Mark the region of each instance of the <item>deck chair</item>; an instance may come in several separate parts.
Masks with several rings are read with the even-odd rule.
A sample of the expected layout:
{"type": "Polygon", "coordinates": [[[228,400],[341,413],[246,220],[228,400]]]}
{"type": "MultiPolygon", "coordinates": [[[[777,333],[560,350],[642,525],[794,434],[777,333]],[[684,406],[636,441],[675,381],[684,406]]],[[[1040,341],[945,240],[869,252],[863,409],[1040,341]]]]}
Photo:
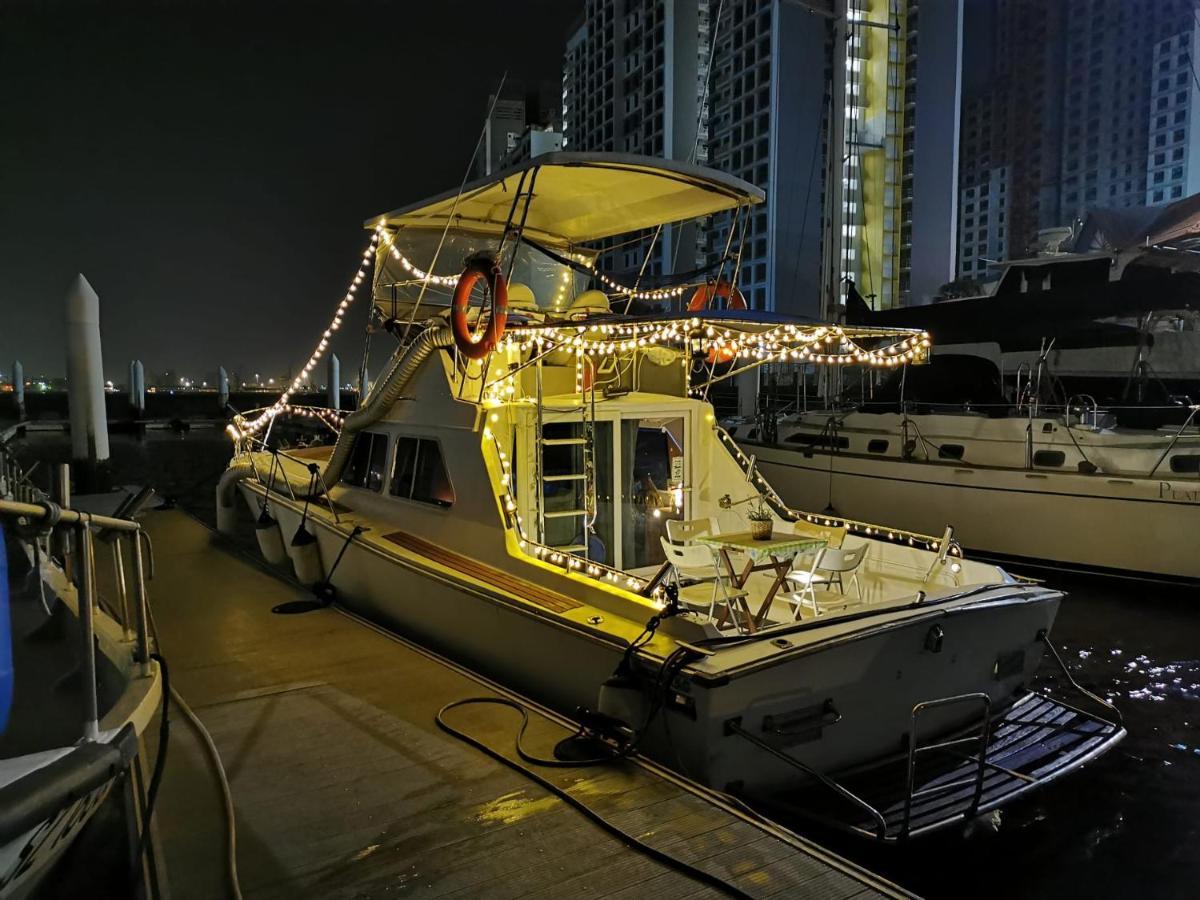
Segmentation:
{"type": "Polygon", "coordinates": [[[720,533],[717,524],[713,518],[707,517],[691,520],[667,520],[666,525],[667,536],[673,544],[688,544],[696,538],[706,535],[715,535],[720,533]]]}
{"type": "Polygon", "coordinates": [[[667,561],[672,565],[672,576],[678,588],[681,602],[701,607],[707,604],[709,619],[715,619],[715,609],[719,602],[728,605],[743,601],[747,595],[744,590],[732,589],[721,575],[715,550],[702,544],[682,545],[673,543],[664,536],[660,539],[667,561]]]}
{"type": "Polygon", "coordinates": [[[837,583],[840,594],[845,595],[844,574],[851,573],[851,582],[855,588],[859,603],[863,602],[863,597],[857,571],[866,555],[869,545],[864,543],[854,549],[826,548],[814,555],[807,570],[802,566],[793,568],[785,577],[800,586],[800,590],[787,596],[788,601],[795,607],[797,617],[806,600],[815,615],[820,615],[828,609],[831,604],[822,604],[818,601],[815,590],[816,585],[823,584],[828,588],[837,583]]]}

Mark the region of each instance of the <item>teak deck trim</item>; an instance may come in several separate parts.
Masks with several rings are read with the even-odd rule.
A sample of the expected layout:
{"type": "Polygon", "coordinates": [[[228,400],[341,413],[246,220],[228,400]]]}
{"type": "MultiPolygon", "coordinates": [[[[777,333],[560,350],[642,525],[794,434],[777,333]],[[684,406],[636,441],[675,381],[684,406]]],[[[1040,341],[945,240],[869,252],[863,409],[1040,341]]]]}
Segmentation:
{"type": "Polygon", "coordinates": [[[553,612],[562,613],[584,607],[580,601],[523,579],[403,531],[396,531],[383,535],[384,539],[439,564],[457,571],[553,612]]]}

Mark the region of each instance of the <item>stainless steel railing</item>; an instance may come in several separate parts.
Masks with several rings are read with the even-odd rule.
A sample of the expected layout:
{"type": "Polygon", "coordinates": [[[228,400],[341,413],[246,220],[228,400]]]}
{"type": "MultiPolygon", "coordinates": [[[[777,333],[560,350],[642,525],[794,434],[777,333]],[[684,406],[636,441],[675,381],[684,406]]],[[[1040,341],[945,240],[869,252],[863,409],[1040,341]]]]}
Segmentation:
{"type": "MultiPolygon", "coordinates": [[[[55,552],[66,576],[73,579],[78,592],[78,615],[81,631],[80,653],[85,681],[83,736],[88,741],[98,740],[100,716],[95,652],[96,616],[101,607],[97,584],[95,542],[100,535],[112,542],[120,609],[107,612],[120,626],[126,639],[134,644],[134,658],[143,676],[149,674],[151,653],[148,620],[148,593],[146,587],[147,553],[152,572],[153,560],[149,542],[139,523],[130,519],[93,514],[73,509],[50,498],[33,483],[8,450],[0,444],[0,471],[4,477],[0,499],[0,518],[32,533],[40,555],[42,541],[48,538],[47,551],[53,558],[55,552]],[[132,565],[132,577],[127,581],[124,562],[126,548],[132,565]],[[131,610],[126,587],[132,583],[133,604],[131,610]]],[[[60,473],[60,499],[66,500],[65,473],[60,473]]]]}

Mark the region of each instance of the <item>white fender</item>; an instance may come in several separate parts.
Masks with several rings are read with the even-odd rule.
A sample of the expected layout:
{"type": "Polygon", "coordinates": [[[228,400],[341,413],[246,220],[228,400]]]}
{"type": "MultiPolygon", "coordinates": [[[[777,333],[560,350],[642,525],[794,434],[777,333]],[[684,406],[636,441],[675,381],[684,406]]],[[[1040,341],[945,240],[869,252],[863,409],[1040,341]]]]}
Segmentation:
{"type": "Polygon", "coordinates": [[[314,585],[323,580],[324,575],[319,553],[319,549],[316,537],[301,523],[287,548],[287,554],[291,558],[297,580],[302,584],[308,586],[314,585]]]}
{"type": "Polygon", "coordinates": [[[267,562],[273,565],[277,565],[288,559],[288,554],[284,544],[282,533],[279,524],[265,508],[257,519],[255,526],[255,535],[260,551],[267,562]]]}

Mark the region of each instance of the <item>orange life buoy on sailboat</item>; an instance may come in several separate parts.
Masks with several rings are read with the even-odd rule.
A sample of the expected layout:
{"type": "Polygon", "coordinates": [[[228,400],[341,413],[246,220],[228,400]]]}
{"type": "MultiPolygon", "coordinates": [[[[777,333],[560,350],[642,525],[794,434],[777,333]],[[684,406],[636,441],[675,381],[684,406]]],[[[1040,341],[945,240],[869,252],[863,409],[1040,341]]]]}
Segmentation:
{"type": "MultiPolygon", "coordinates": [[[[725,299],[727,309],[744,310],[748,308],[745,299],[739,290],[723,278],[713,283],[706,283],[697,288],[689,301],[688,309],[691,313],[708,309],[714,297],[725,299]]],[[[730,349],[725,348],[710,347],[707,354],[709,365],[730,362],[736,354],[730,349]]]]}
{"type": "Polygon", "coordinates": [[[484,258],[469,260],[460,277],[454,291],[450,320],[456,347],[468,359],[481,359],[494,349],[505,331],[507,304],[507,284],[497,262],[484,258]],[[467,308],[472,290],[480,278],[484,278],[492,295],[492,307],[490,317],[482,334],[478,336],[472,333],[467,321],[467,308]]]}

